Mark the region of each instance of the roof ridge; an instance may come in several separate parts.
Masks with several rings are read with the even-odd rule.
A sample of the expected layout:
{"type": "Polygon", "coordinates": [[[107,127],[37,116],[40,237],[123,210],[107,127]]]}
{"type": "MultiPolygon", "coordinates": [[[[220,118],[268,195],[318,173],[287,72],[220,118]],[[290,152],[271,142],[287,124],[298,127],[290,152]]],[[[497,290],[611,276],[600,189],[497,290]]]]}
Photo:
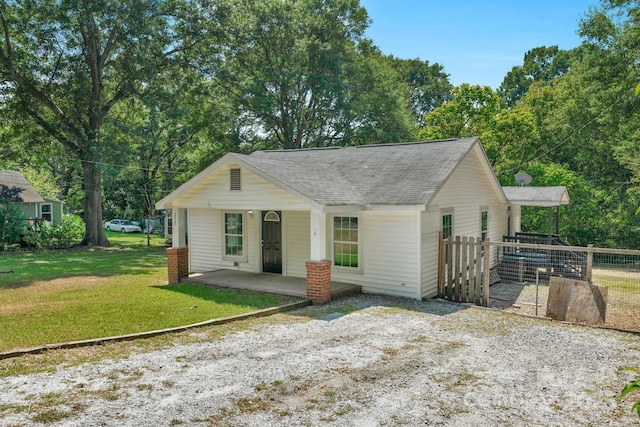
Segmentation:
{"type": "Polygon", "coordinates": [[[366,148],[383,147],[387,147],[400,146],[430,144],[434,143],[455,141],[464,139],[468,138],[447,138],[449,139],[432,140],[424,141],[402,142],[393,143],[373,144],[365,144],[354,146],[352,147],[356,148],[366,148]]]}
{"type": "Polygon", "coordinates": [[[318,147],[313,147],[293,149],[284,149],[262,150],[254,151],[251,155],[258,153],[288,153],[318,151],[332,150],[351,149],[387,147],[392,147],[414,145],[424,145],[445,142],[458,141],[468,139],[474,139],[478,137],[466,137],[462,138],[450,138],[434,140],[397,142],[395,143],[380,143],[340,146],[318,147]]]}

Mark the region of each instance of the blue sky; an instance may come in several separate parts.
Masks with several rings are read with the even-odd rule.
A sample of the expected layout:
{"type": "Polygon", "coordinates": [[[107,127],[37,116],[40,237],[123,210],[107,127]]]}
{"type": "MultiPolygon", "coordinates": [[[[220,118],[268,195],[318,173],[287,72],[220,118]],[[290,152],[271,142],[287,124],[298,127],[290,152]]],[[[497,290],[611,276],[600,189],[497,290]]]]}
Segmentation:
{"type": "Polygon", "coordinates": [[[522,65],[524,54],[534,47],[557,45],[562,49],[570,49],[579,45],[581,41],[576,33],[580,19],[587,13],[590,7],[598,6],[599,0],[387,0],[361,0],[361,5],[367,9],[372,22],[366,33],[384,53],[405,59],[416,58],[443,65],[451,83],[457,85],[464,83],[487,85],[495,89],[500,85],[507,72],[515,65],[522,65]]]}

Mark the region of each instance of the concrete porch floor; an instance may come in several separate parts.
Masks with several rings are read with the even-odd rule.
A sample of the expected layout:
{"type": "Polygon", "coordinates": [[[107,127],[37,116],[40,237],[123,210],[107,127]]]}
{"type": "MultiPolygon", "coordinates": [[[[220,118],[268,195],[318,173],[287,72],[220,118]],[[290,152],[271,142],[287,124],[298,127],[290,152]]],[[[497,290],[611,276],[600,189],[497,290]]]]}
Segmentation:
{"type": "MultiPolygon", "coordinates": [[[[192,273],[188,278],[182,279],[182,282],[186,282],[231,288],[278,294],[302,298],[306,298],[306,279],[289,277],[270,273],[251,273],[234,270],[216,270],[211,272],[201,273],[192,273]]],[[[331,292],[332,298],[361,292],[361,286],[350,284],[331,282],[331,292]]]]}

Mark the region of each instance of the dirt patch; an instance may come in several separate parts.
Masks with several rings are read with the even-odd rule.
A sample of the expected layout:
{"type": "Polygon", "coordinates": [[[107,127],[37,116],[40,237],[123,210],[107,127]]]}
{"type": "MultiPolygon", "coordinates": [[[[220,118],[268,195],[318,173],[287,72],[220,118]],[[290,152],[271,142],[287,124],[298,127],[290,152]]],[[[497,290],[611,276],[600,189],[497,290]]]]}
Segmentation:
{"type": "MultiPolygon", "coordinates": [[[[503,281],[490,286],[490,307],[508,312],[532,316],[545,317],[546,315],[549,285],[545,284],[538,285],[503,281]]],[[[605,326],[617,329],[640,332],[640,313],[637,308],[640,301],[637,294],[631,294],[619,291],[614,288],[609,287],[605,326]]]]}
{"type": "Polygon", "coordinates": [[[630,425],[638,421],[631,411],[631,401],[618,401],[618,393],[631,374],[621,367],[640,366],[640,337],[620,332],[561,324],[432,301],[423,302],[370,296],[344,298],[322,307],[314,307],[257,321],[250,330],[231,333],[221,339],[168,347],[162,350],[135,354],[121,360],[105,360],[38,374],[12,376],[0,379],[0,418],[5,425],[31,425],[46,421],[47,425],[234,426],[276,425],[281,426],[355,425],[362,426],[428,425],[476,426],[495,425],[630,425]]]}
{"type": "Polygon", "coordinates": [[[546,313],[548,293],[548,285],[537,285],[533,284],[502,281],[490,286],[490,307],[508,312],[533,316],[544,317],[546,313]]]}

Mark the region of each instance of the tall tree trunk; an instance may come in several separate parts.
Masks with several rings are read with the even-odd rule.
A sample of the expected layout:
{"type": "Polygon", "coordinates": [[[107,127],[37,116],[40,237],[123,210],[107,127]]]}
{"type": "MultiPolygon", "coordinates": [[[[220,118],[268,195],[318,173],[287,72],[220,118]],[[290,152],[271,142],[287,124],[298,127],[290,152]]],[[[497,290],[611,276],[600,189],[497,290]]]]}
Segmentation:
{"type": "Polygon", "coordinates": [[[101,172],[95,162],[86,161],[82,161],[84,189],[85,195],[83,199],[83,204],[85,220],[85,236],[82,245],[87,246],[109,246],[109,242],[105,236],[102,221],[101,196],[102,192],[101,185],[101,172]]]}

